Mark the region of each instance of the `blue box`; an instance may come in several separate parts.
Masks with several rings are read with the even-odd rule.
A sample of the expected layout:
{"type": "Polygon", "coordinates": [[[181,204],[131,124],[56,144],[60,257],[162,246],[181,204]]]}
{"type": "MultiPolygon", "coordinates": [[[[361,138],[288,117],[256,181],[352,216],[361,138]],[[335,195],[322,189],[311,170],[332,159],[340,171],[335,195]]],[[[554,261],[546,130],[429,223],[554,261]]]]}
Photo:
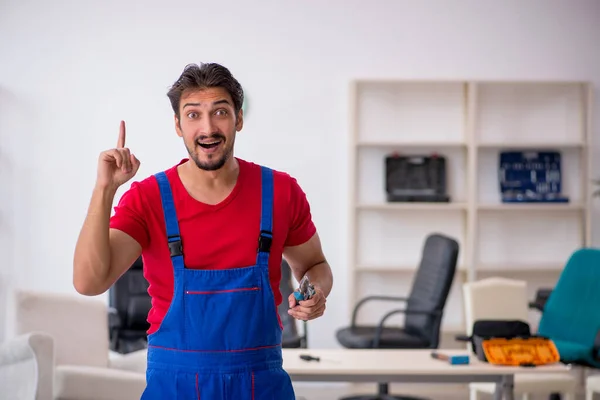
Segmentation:
{"type": "Polygon", "coordinates": [[[562,187],[561,154],[556,151],[502,151],[499,157],[499,181],[502,203],[511,203],[552,202],[564,203],[569,202],[569,198],[561,193],[562,187]]]}

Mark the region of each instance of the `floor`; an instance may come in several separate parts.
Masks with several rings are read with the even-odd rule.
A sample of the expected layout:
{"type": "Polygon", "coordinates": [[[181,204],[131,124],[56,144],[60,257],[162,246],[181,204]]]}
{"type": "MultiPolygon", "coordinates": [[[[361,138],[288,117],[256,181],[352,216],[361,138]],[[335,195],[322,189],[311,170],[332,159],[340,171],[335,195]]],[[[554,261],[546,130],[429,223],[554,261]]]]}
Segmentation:
{"type": "MultiPolygon", "coordinates": [[[[338,400],[344,396],[360,394],[375,394],[377,389],[377,384],[342,384],[332,383],[328,384],[324,383],[294,383],[297,400],[338,400]]],[[[468,400],[468,388],[464,385],[455,385],[443,384],[426,386],[422,384],[416,385],[412,383],[407,385],[391,385],[391,392],[394,394],[401,394],[421,396],[429,400],[468,400]]]]}
{"type": "MultiPolygon", "coordinates": [[[[294,383],[297,400],[339,400],[344,396],[360,394],[372,394],[376,393],[376,384],[367,384],[319,383],[294,383]]],[[[420,396],[427,400],[469,400],[468,388],[466,385],[454,384],[439,384],[426,386],[422,384],[412,384],[408,385],[392,385],[391,390],[392,394],[400,394],[420,396]]],[[[528,398],[530,400],[548,400],[549,396],[535,395],[528,398]]],[[[492,395],[481,395],[480,400],[492,400],[492,395]]],[[[576,400],[585,400],[584,394],[580,394],[576,400]]],[[[515,400],[523,400],[517,396],[515,400]]]]}

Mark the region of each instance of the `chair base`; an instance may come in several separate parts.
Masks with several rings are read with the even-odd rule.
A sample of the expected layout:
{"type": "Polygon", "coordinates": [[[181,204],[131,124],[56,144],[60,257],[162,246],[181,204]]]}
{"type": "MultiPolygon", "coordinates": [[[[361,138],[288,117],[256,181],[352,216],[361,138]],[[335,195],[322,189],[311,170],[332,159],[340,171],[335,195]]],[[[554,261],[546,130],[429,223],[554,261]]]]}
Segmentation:
{"type": "Polygon", "coordinates": [[[346,397],[341,398],[340,400],[428,400],[428,399],[416,397],[399,395],[385,394],[373,395],[357,395],[346,397]]]}
{"type": "Polygon", "coordinates": [[[395,395],[389,394],[389,383],[378,383],[378,394],[356,395],[341,398],[340,400],[429,400],[424,398],[419,397],[399,395],[395,395]]]}

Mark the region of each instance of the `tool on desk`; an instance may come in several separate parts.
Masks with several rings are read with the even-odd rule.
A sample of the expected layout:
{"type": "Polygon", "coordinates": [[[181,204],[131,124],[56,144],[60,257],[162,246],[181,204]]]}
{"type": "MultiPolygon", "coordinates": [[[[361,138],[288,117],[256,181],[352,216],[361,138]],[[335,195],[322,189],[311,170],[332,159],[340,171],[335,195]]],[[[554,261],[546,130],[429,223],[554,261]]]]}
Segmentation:
{"type": "Polygon", "coordinates": [[[300,354],[300,359],[301,359],[308,362],[314,361],[319,362],[321,361],[329,363],[339,364],[340,360],[328,358],[322,359],[321,357],[309,355],[310,354],[300,354]]]}
{"type": "Polygon", "coordinates": [[[538,365],[544,365],[558,363],[560,360],[560,355],[555,344],[551,339],[544,337],[532,335],[528,337],[500,338],[491,338],[483,340],[481,345],[484,352],[486,361],[491,364],[530,367],[534,367],[538,365]]]}
{"type": "Polygon", "coordinates": [[[558,363],[560,359],[560,355],[554,342],[549,338],[532,334],[530,328],[529,323],[521,320],[491,320],[475,320],[472,327],[472,334],[468,336],[460,335],[456,337],[457,340],[471,342],[472,352],[478,360],[496,365],[517,366],[528,367],[558,363]]]}
{"type": "Polygon", "coordinates": [[[294,291],[294,296],[297,302],[307,300],[313,297],[315,293],[314,286],[310,282],[307,276],[304,276],[299,285],[299,288],[294,291]]]}
{"type": "Polygon", "coordinates": [[[432,358],[440,360],[449,362],[452,365],[465,365],[469,364],[469,356],[467,355],[449,355],[436,352],[432,352],[431,354],[432,358]]]}
{"type": "Polygon", "coordinates": [[[309,361],[315,361],[319,362],[320,360],[320,358],[319,357],[315,357],[307,354],[301,354],[300,357],[302,360],[309,361]]]}

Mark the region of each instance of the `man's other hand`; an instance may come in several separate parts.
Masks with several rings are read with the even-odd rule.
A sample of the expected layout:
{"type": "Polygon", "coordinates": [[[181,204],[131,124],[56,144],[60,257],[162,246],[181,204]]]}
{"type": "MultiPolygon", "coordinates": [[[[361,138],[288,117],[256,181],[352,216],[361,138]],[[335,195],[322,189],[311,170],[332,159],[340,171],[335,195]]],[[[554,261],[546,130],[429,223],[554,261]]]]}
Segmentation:
{"type": "Polygon", "coordinates": [[[315,295],[310,299],[297,302],[297,301],[292,292],[288,299],[290,309],[288,310],[288,314],[297,319],[306,321],[315,319],[320,317],[324,314],[326,307],[326,298],[323,292],[319,288],[315,287],[315,295]]]}

